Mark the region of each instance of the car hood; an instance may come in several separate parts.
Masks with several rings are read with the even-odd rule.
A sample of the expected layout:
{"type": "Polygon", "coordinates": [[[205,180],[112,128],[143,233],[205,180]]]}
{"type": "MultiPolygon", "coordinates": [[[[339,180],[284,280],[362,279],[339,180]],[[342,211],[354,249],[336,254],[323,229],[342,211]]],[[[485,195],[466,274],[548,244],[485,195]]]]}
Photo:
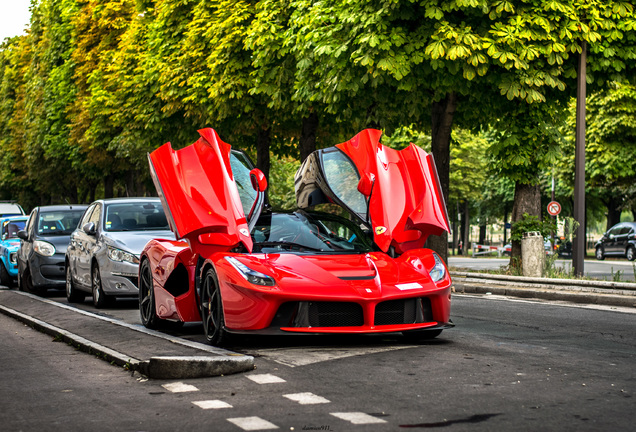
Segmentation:
{"type": "Polygon", "coordinates": [[[65,254],[70,240],[70,234],[68,235],[46,236],[40,236],[36,237],[36,240],[45,241],[54,245],[56,250],[56,253],[65,254]]]}
{"type": "Polygon", "coordinates": [[[103,234],[104,243],[108,245],[121,249],[139,256],[146,245],[150,240],[157,239],[169,239],[173,240],[175,237],[172,231],[166,230],[155,230],[151,231],[136,231],[108,232],[103,234]]]}
{"type": "Polygon", "coordinates": [[[418,288],[436,288],[428,273],[436,263],[432,253],[424,254],[413,251],[394,259],[381,252],[377,252],[354,255],[335,255],[267,254],[237,255],[233,256],[252,269],[272,276],[285,291],[292,290],[307,293],[318,291],[324,294],[332,291],[342,293],[343,287],[349,287],[351,295],[357,296],[361,295],[370,296],[382,294],[383,289],[401,290],[417,284],[418,288]]]}
{"type": "Polygon", "coordinates": [[[18,249],[20,245],[20,239],[10,239],[2,241],[1,245],[10,251],[13,251],[18,249]]]}
{"type": "Polygon", "coordinates": [[[174,150],[169,142],[149,154],[149,159],[151,174],[164,208],[171,229],[179,239],[184,238],[188,239],[191,246],[206,244],[230,248],[241,243],[251,252],[252,242],[244,210],[230,162],[231,146],[223,142],[212,128],[199,130],[200,138],[195,143],[180,150],[174,150]]]}
{"type": "Polygon", "coordinates": [[[398,151],[380,144],[381,131],[368,129],[361,132],[349,141],[337,145],[333,148],[318,150],[308,157],[296,174],[295,183],[298,207],[303,208],[326,202],[333,202],[342,206],[372,230],[375,243],[386,253],[392,245],[400,253],[423,246],[429,235],[440,235],[445,231],[450,232],[446,207],[432,156],[413,144],[402,150],[398,151]]]}

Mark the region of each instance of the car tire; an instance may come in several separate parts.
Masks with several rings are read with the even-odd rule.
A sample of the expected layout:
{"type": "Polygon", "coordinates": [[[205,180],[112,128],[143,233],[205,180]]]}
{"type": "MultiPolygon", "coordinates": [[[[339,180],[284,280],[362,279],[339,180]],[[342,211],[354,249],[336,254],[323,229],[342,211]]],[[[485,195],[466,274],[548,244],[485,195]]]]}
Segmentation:
{"type": "Polygon", "coordinates": [[[110,303],[109,298],[104,292],[102,288],[101,277],[98,265],[95,264],[92,269],[91,275],[92,289],[93,299],[93,303],[96,308],[102,308],[106,306],[110,303]]]}
{"type": "Polygon", "coordinates": [[[214,269],[210,267],[203,278],[200,296],[200,311],[206,339],[211,344],[217,346],[222,346],[228,342],[228,335],[225,326],[222,300],[217,276],[214,269]]]}
{"type": "Polygon", "coordinates": [[[604,249],[600,246],[596,248],[595,256],[597,260],[604,260],[605,258],[604,249]]]}
{"type": "Polygon", "coordinates": [[[423,329],[425,330],[414,330],[410,331],[402,332],[403,335],[408,341],[415,342],[425,341],[434,339],[442,333],[442,329],[434,330],[429,330],[423,329]]]}
{"type": "Polygon", "coordinates": [[[1,284],[10,288],[13,287],[13,280],[12,278],[9,274],[3,262],[0,262],[0,284],[1,284]]]}
{"type": "Polygon", "coordinates": [[[630,261],[634,261],[636,258],[636,249],[632,246],[627,247],[626,258],[630,261]]]}
{"type": "Polygon", "coordinates": [[[161,321],[156,314],[154,287],[152,276],[152,272],[149,261],[146,259],[142,261],[140,266],[139,279],[139,307],[141,322],[146,328],[153,329],[159,328],[161,321]]]}
{"type": "Polygon", "coordinates": [[[69,303],[81,303],[85,301],[86,296],[83,292],[79,292],[76,288],[73,282],[70,268],[67,262],[66,269],[66,296],[69,303]]]}
{"type": "Polygon", "coordinates": [[[30,273],[30,269],[26,268],[25,272],[22,274],[21,281],[21,285],[23,290],[29,293],[38,295],[42,295],[45,291],[42,287],[38,287],[34,286],[32,278],[30,273]]]}

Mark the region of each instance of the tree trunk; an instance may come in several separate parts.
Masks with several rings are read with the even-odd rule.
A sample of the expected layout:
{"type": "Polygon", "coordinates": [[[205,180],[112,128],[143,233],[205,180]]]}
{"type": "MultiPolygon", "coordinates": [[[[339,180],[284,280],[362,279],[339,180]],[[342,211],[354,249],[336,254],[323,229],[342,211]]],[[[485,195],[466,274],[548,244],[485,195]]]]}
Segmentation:
{"type": "Polygon", "coordinates": [[[467,256],[471,246],[470,241],[470,217],[469,204],[468,199],[464,201],[463,237],[463,254],[467,256]]]}
{"type": "Polygon", "coordinates": [[[303,118],[302,123],[302,132],[299,145],[300,155],[300,162],[304,161],[312,152],[316,150],[316,136],[319,123],[319,119],[315,111],[311,111],[307,117],[303,118]]]}
{"type": "Polygon", "coordinates": [[[270,135],[271,128],[263,126],[264,127],[259,128],[256,144],[257,152],[257,167],[264,173],[265,177],[269,180],[270,156],[270,144],[271,140],[270,135]]]}
{"type": "Polygon", "coordinates": [[[104,179],[104,198],[110,198],[114,197],[114,175],[112,174],[108,174],[104,179]]]}
{"type": "MultiPolygon", "coordinates": [[[[511,218],[512,224],[523,219],[524,212],[531,216],[537,216],[541,221],[541,197],[539,184],[533,185],[516,182],[515,189],[514,201],[511,218]]],[[[511,266],[520,266],[521,250],[521,241],[512,241],[511,258],[511,266]]]]}
{"type": "Polygon", "coordinates": [[[622,211],[619,207],[621,203],[621,199],[616,197],[617,196],[610,195],[606,203],[607,209],[607,218],[606,231],[610,229],[613,226],[619,223],[622,211]]]}
{"type": "Polygon", "coordinates": [[[482,245],[486,244],[486,237],[487,225],[482,222],[481,222],[479,226],[479,244],[483,244],[482,245]]]}
{"type": "MultiPolygon", "coordinates": [[[[445,98],[432,104],[432,137],[431,152],[435,161],[445,204],[448,201],[449,189],[450,153],[450,145],[453,120],[457,104],[457,98],[455,93],[452,92],[447,94],[445,98]]],[[[432,236],[427,240],[427,246],[436,251],[443,260],[447,263],[448,253],[448,233],[444,232],[441,236],[432,236]]],[[[468,245],[464,243],[464,251],[468,245]]]]}

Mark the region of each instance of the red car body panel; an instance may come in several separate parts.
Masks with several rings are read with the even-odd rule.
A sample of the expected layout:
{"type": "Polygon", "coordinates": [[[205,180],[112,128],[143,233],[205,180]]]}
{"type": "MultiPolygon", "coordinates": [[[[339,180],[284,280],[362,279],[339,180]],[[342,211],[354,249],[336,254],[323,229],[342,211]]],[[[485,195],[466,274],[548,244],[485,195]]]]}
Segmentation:
{"type": "Polygon", "coordinates": [[[252,250],[252,243],[238,190],[235,184],[230,163],[230,146],[222,141],[213,129],[207,128],[199,131],[200,139],[190,146],[175,151],[169,142],[163,145],[149,155],[152,176],[161,199],[171,228],[178,238],[187,238],[194,250],[208,253],[219,250],[228,250],[240,241],[248,250],[252,250]]]}
{"type": "Polygon", "coordinates": [[[151,240],[141,255],[141,261],[147,260],[151,267],[156,314],[160,319],[188,322],[201,321],[196,280],[212,267],[218,279],[226,330],[233,332],[256,332],[269,330],[303,333],[378,333],[450,327],[450,299],[451,279],[445,267],[432,251],[420,248],[429,233],[440,233],[449,227],[432,159],[414,146],[398,152],[380,145],[378,131],[365,131],[338,147],[352,159],[361,172],[373,174],[378,180],[370,203],[377,245],[383,250],[393,244],[403,254],[394,259],[382,251],[349,254],[303,253],[251,253],[254,241],[243,232],[248,226],[229,162],[230,146],[222,142],[212,129],[204,129],[198,142],[175,152],[168,143],[151,153],[149,157],[153,177],[172,228],[180,240],[151,240]],[[326,304],[343,304],[361,309],[360,323],[354,325],[328,326],[309,325],[297,320],[297,311],[322,302],[326,304]],[[393,302],[412,302],[419,314],[415,322],[387,323],[377,317],[388,312],[393,302]],[[275,280],[274,286],[254,285],[243,276],[226,257],[232,257],[249,268],[275,280]],[[446,273],[435,283],[429,274],[435,266],[441,264],[446,273]],[[249,253],[238,253],[235,248],[242,245],[249,253]],[[282,311],[294,308],[287,317],[282,311]]]}
{"type": "MultiPolygon", "coordinates": [[[[375,182],[370,196],[369,211],[376,243],[385,253],[392,244],[399,253],[416,248],[422,248],[429,234],[440,235],[445,231],[450,231],[447,213],[436,170],[432,156],[413,144],[402,150],[398,151],[380,144],[381,131],[368,129],[361,132],[349,141],[335,145],[353,161],[359,173],[370,174],[375,182]]],[[[368,199],[370,195],[360,190],[368,199]]]]}

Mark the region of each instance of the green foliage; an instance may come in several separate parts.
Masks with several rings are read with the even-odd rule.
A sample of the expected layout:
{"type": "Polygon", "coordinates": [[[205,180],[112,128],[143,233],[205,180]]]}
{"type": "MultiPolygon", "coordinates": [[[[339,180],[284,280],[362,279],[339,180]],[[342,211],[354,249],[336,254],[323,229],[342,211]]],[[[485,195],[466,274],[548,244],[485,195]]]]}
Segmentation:
{"type": "Polygon", "coordinates": [[[511,237],[511,241],[520,241],[523,237],[524,233],[533,232],[539,232],[546,239],[552,232],[556,231],[556,225],[549,219],[542,221],[536,216],[524,213],[523,218],[520,220],[512,224],[511,237]]]}

